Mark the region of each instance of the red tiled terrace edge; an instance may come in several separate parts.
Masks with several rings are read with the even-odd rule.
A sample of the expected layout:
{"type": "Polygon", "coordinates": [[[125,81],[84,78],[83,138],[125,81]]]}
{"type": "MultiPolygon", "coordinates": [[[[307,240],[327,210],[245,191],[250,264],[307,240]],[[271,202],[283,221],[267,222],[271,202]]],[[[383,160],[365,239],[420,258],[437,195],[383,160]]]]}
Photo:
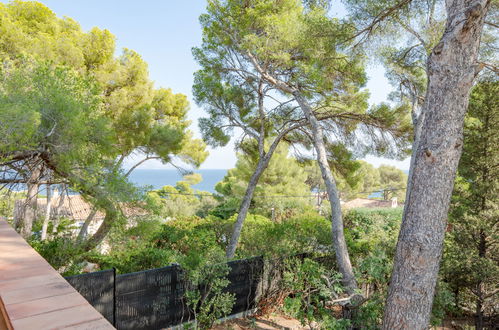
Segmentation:
{"type": "Polygon", "coordinates": [[[35,329],[39,330],[52,329],[115,329],[112,325],[98,312],[59,274],[33,249],[26,242],[6,221],[0,219],[0,330],[25,330],[35,329]]]}

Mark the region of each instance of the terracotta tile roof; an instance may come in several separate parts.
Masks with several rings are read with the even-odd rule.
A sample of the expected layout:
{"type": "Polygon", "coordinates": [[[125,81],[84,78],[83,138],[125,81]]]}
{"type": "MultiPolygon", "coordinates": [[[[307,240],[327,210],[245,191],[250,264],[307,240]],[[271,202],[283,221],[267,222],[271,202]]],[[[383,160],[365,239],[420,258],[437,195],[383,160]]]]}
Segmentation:
{"type": "Polygon", "coordinates": [[[12,229],[6,221],[0,219],[0,328],[2,323],[2,318],[7,329],[21,329],[26,330],[41,329],[114,329],[112,325],[85,300],[82,296],[12,229]]]}
{"type": "MultiPolygon", "coordinates": [[[[55,211],[60,216],[79,221],[85,220],[92,211],[92,205],[85,201],[81,195],[69,195],[64,197],[58,196],[54,196],[52,200],[51,211],[52,216],[55,216],[55,211]],[[62,205],[58,208],[61,201],[62,197],[62,205]]],[[[144,215],[147,213],[139,208],[127,206],[122,204],[121,207],[127,217],[144,215]]],[[[37,212],[38,216],[44,216],[46,211],[47,198],[37,198],[37,212]]],[[[16,200],[15,205],[15,213],[22,214],[20,212],[25,204],[25,200],[16,200]]],[[[94,217],[94,221],[104,220],[105,214],[99,210],[94,217]]],[[[14,214],[14,218],[16,218],[16,214],[14,214]]]]}
{"type": "Polygon", "coordinates": [[[372,199],[362,198],[357,198],[350,201],[346,202],[342,204],[342,207],[346,209],[359,208],[390,208],[398,206],[397,200],[393,201],[388,201],[372,199]]]}

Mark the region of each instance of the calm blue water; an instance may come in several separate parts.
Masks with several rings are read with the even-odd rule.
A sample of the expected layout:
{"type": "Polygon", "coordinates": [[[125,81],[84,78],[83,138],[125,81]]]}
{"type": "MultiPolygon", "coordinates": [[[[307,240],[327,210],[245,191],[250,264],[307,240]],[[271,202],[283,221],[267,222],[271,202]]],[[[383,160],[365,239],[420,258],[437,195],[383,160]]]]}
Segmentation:
{"type": "MultiPolygon", "coordinates": [[[[137,169],[130,174],[130,181],[140,186],[151,186],[155,189],[158,189],[166,185],[170,185],[174,186],[176,182],[182,180],[182,175],[177,170],[171,169],[137,169]]],[[[224,178],[227,172],[227,169],[207,169],[203,170],[195,170],[194,172],[202,175],[203,180],[198,184],[191,186],[195,189],[210,192],[215,192],[215,185],[224,178]]]]}

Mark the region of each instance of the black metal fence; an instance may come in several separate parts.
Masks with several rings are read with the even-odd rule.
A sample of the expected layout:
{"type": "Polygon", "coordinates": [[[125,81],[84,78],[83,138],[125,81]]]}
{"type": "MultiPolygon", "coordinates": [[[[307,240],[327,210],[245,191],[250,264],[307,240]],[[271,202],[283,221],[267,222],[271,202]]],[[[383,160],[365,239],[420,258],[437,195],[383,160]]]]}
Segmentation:
{"type": "Polygon", "coordinates": [[[116,276],[113,268],[112,270],[108,270],[66,277],[66,279],[85,299],[111,323],[115,325],[115,280],[116,276]]]}
{"type": "MultiPolygon", "coordinates": [[[[179,266],[173,265],[166,267],[127,274],[115,275],[115,269],[67,277],[67,281],[88,300],[90,304],[118,329],[158,329],[171,327],[192,320],[193,316],[184,300],[184,292],[183,271],[179,266]]],[[[235,295],[235,302],[232,309],[231,315],[249,310],[254,307],[258,284],[263,271],[263,257],[248,258],[227,263],[230,269],[228,279],[230,283],[225,290],[235,295]]]]}

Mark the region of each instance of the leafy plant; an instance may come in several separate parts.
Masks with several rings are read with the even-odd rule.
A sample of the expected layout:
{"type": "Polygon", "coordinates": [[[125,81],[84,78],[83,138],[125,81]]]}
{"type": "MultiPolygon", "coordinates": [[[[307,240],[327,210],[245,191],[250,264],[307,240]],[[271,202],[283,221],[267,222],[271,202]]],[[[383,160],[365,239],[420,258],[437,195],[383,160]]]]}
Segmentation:
{"type": "Polygon", "coordinates": [[[184,272],[184,285],[188,288],[185,294],[186,301],[191,310],[194,314],[196,321],[194,324],[194,329],[208,329],[212,327],[218,319],[225,317],[229,314],[235,301],[234,294],[223,291],[230,283],[227,277],[230,270],[227,264],[223,253],[215,253],[208,254],[200,264],[198,260],[184,259],[187,262],[183,263],[184,272]]]}
{"type": "Polygon", "coordinates": [[[289,259],[286,270],[283,276],[283,287],[292,292],[284,301],[283,310],[289,315],[297,318],[304,325],[308,325],[310,329],[345,329],[349,324],[349,320],[336,320],[332,310],[328,303],[331,299],[336,297],[343,292],[343,288],[341,284],[341,274],[328,270],[317,262],[308,258],[301,260],[297,258],[289,259]]]}
{"type": "Polygon", "coordinates": [[[53,267],[61,273],[66,276],[77,274],[81,273],[81,263],[85,258],[85,254],[83,250],[77,246],[76,247],[70,237],[57,236],[50,239],[42,241],[38,240],[31,240],[30,243],[35,250],[53,267]]]}

